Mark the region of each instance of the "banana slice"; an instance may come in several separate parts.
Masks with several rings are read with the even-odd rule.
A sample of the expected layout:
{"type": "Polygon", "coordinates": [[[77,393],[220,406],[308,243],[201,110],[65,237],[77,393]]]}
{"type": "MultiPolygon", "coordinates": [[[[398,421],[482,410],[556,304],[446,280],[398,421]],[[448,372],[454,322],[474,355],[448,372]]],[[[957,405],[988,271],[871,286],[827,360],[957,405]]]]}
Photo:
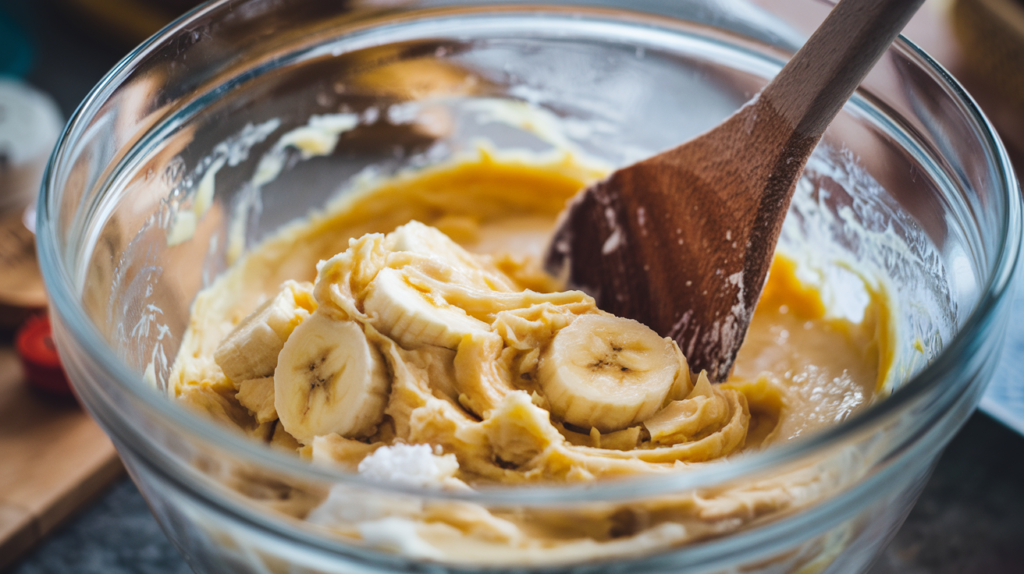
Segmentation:
{"type": "Polygon", "coordinates": [[[369,285],[364,303],[364,311],[373,318],[373,325],[382,333],[392,338],[402,346],[410,349],[425,346],[439,346],[456,350],[466,334],[482,334],[490,331],[489,325],[469,315],[460,308],[447,304],[442,297],[421,291],[409,284],[401,271],[389,267],[381,270],[369,285]]]}
{"type": "Polygon", "coordinates": [[[275,396],[274,389],[274,380],[272,376],[258,379],[242,380],[238,385],[238,391],[235,397],[238,402],[252,413],[260,424],[277,420],[277,414],[274,407],[275,396]]]}
{"type": "Polygon", "coordinates": [[[563,421],[584,428],[596,428],[603,433],[624,429],[652,415],[661,408],[672,388],[681,365],[674,343],[638,322],[609,315],[588,314],[579,317],[556,334],[551,344],[542,354],[538,368],[538,378],[554,415],[563,421]]]}
{"type": "Polygon", "coordinates": [[[467,252],[446,235],[435,228],[414,220],[397,228],[387,236],[387,246],[391,251],[400,252],[412,252],[438,259],[447,263],[454,262],[465,267],[478,268],[477,264],[467,252]]]}
{"type": "Polygon", "coordinates": [[[274,374],[275,406],[279,418],[286,431],[305,445],[315,437],[335,433],[348,438],[371,436],[382,419],[389,390],[389,379],[383,359],[375,347],[370,345],[360,324],[354,321],[336,319],[322,312],[315,312],[298,326],[284,345],[274,374]]]}
{"type": "Polygon", "coordinates": [[[394,252],[409,252],[421,255],[443,265],[452,267],[467,280],[474,284],[498,291],[517,291],[507,278],[481,261],[484,257],[470,253],[438,229],[416,221],[411,221],[388,234],[387,245],[394,252]]]}
{"type": "Polygon", "coordinates": [[[312,284],[286,281],[277,295],[261,305],[228,334],[214,352],[214,360],[230,380],[235,382],[266,377],[273,375],[281,349],[293,330],[318,307],[312,295],[312,284]]]}

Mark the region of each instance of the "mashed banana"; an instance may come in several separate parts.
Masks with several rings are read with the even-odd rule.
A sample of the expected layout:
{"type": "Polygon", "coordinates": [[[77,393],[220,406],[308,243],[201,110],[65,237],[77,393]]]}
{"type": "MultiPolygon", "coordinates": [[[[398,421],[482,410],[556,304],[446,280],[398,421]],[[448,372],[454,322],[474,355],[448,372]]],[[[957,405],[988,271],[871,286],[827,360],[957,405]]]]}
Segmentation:
{"type": "MultiPolygon", "coordinates": [[[[444,488],[469,488],[489,484],[589,482],[606,477],[673,472],[792,439],[840,421],[877,398],[891,365],[891,337],[885,297],[865,286],[869,300],[859,321],[830,317],[818,291],[799,282],[793,261],[778,255],[730,381],[713,386],[703,373],[692,373],[676,344],[638,323],[603,313],[585,293],[563,290],[538,267],[542,248],[566,199],[602,174],[567,155],[545,161],[496,157],[482,151],[476,157],[399,176],[348,195],[338,204],[284,229],[243,258],[198,297],[170,379],[170,392],[184,403],[250,435],[311,460],[402,482],[402,468],[411,468],[412,483],[444,488]]],[[[426,510],[375,512],[373,519],[402,517],[435,549],[449,547],[465,556],[465,539],[504,549],[568,548],[586,539],[589,557],[603,554],[593,544],[617,544],[634,537],[633,548],[676,543],[734,529],[762,515],[798,506],[823,478],[809,471],[798,485],[762,484],[709,496],[658,502],[651,524],[626,528],[613,512],[575,524],[497,517],[480,508],[430,515],[426,510]]],[[[331,496],[311,512],[308,505],[292,512],[378,546],[368,520],[331,521],[331,496]]]]}

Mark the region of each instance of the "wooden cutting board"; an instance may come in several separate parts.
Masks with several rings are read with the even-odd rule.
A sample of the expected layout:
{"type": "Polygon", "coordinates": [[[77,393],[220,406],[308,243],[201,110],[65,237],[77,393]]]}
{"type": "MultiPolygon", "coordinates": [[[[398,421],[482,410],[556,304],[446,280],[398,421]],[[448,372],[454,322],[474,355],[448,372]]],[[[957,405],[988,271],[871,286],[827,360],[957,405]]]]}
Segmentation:
{"type": "Polygon", "coordinates": [[[0,342],[0,572],[10,566],[26,551],[123,473],[123,467],[109,439],[90,417],[74,402],[60,402],[37,395],[25,385],[19,360],[8,336],[0,342]]]}

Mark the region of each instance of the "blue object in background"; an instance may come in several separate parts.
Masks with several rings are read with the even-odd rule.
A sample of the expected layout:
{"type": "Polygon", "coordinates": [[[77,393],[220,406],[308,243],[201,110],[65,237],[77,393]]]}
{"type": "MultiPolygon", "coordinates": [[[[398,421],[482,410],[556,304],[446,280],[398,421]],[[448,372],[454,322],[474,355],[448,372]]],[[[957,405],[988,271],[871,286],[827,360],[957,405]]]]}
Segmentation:
{"type": "Polygon", "coordinates": [[[29,39],[19,26],[15,23],[7,13],[0,11],[0,75],[21,77],[27,73],[31,65],[32,59],[32,49],[29,39]]]}
{"type": "Polygon", "coordinates": [[[1017,276],[1011,288],[1011,317],[1007,332],[1007,341],[992,380],[981,402],[981,409],[1024,436],[1024,257],[1018,263],[1017,276]]]}

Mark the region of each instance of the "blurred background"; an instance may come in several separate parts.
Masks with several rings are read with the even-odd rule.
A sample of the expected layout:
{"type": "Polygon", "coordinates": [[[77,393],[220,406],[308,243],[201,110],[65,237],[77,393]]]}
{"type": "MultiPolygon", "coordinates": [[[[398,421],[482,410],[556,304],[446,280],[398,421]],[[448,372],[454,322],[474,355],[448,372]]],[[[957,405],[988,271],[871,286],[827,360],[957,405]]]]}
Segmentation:
{"type": "MultiPolygon", "coordinates": [[[[0,75],[27,76],[29,81],[55,97],[67,116],[101,75],[134,47],[178,16],[201,3],[195,0],[0,0],[0,75]]],[[[998,127],[1016,159],[1024,159],[1024,0],[927,0],[924,7],[904,33],[923,47],[966,85],[998,127]]],[[[787,0],[751,0],[756,3],[784,13],[787,0]]]]}
{"type": "Polygon", "coordinates": [[[116,62],[133,48],[175,18],[201,2],[190,0],[0,0],[0,75],[24,77],[32,84],[55,97],[66,118],[92,87],[116,62]]]}

